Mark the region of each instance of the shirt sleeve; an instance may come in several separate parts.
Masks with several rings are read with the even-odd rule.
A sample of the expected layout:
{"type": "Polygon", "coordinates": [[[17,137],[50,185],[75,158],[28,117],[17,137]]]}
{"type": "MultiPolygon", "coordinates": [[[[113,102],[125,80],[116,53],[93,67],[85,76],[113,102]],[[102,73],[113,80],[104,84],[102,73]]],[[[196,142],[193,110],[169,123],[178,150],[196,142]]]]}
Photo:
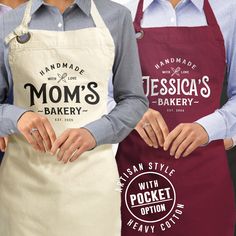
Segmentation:
{"type": "Polygon", "coordinates": [[[9,74],[6,69],[4,57],[5,57],[4,48],[4,32],[3,17],[1,17],[0,20],[0,136],[6,136],[18,132],[17,125],[17,121],[26,110],[23,109],[19,107],[9,104],[7,104],[9,92],[9,80],[12,78],[9,78],[9,74]]]}
{"type": "Polygon", "coordinates": [[[229,15],[230,21],[230,25],[228,26],[230,30],[225,40],[227,60],[227,76],[228,84],[227,93],[229,98],[226,104],[222,108],[217,110],[213,113],[196,121],[198,123],[204,127],[208,134],[209,138],[209,142],[216,140],[227,138],[230,138],[235,135],[236,131],[236,20],[235,13],[232,12],[232,19],[229,15]]]}
{"type": "Polygon", "coordinates": [[[100,119],[86,125],[85,128],[89,130],[95,138],[97,145],[112,143],[117,143],[123,140],[134,128],[145,112],[148,108],[148,102],[143,91],[141,70],[133,25],[130,12],[128,10],[125,16],[122,20],[119,18],[119,38],[116,47],[116,54],[113,69],[113,94],[116,105],[109,114],[104,116],[100,119]]]}
{"type": "Polygon", "coordinates": [[[108,93],[108,102],[107,104],[108,112],[111,112],[114,108],[116,105],[116,103],[114,99],[113,92],[113,88],[112,75],[110,79],[109,78],[108,93]]]}

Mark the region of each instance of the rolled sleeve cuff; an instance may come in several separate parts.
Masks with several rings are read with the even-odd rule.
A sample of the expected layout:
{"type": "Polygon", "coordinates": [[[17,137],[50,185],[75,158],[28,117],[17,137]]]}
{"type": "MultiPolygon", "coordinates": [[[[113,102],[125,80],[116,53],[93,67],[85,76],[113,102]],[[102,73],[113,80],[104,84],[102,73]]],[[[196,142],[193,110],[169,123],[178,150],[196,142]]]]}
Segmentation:
{"type": "Polygon", "coordinates": [[[209,144],[211,141],[223,139],[226,137],[226,125],[224,119],[219,113],[215,112],[196,121],[196,123],[200,124],[206,131],[208,134],[209,140],[209,144]]]}
{"type": "Polygon", "coordinates": [[[105,117],[90,123],[87,125],[82,128],[84,128],[88,130],[93,136],[95,138],[96,144],[97,146],[110,143],[110,144],[114,142],[115,138],[114,137],[115,134],[112,126],[110,121],[105,117]]]}

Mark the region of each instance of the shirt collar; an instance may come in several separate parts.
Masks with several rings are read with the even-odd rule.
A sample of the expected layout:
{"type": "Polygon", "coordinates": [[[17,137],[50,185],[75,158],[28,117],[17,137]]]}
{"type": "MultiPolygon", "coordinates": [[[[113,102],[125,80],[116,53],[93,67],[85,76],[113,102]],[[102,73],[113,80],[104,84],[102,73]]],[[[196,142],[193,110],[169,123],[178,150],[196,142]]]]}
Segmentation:
{"type": "MultiPolygon", "coordinates": [[[[198,10],[201,11],[203,10],[204,2],[204,0],[188,0],[190,1],[194,4],[195,8],[196,6],[198,10]]],[[[159,0],[144,0],[143,8],[143,12],[144,11],[151,5],[153,1],[161,1],[159,0]]]]}
{"type": "Polygon", "coordinates": [[[150,6],[153,1],[156,1],[154,0],[144,0],[143,5],[143,11],[144,11],[150,6]]]}
{"type": "Polygon", "coordinates": [[[8,6],[0,3],[0,9],[6,10],[10,10],[12,8],[8,6]]]}
{"type": "MultiPolygon", "coordinates": [[[[90,15],[91,7],[91,0],[75,0],[74,3],[74,4],[78,5],[79,8],[88,16],[90,15]]],[[[44,4],[43,0],[34,0],[33,3],[31,11],[31,14],[33,14],[44,4]]]]}
{"type": "Polygon", "coordinates": [[[204,6],[204,0],[191,0],[192,3],[197,7],[199,11],[202,11],[204,6]]]}

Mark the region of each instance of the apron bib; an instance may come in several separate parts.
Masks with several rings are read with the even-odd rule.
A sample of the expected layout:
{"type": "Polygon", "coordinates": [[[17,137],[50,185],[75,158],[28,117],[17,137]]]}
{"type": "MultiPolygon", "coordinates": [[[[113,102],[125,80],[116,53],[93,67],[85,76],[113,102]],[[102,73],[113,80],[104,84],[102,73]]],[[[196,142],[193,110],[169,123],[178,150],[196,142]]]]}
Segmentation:
{"type": "MultiPolygon", "coordinates": [[[[119,169],[122,194],[122,236],[150,235],[181,236],[232,236],[234,232],[235,212],[233,189],[228,167],[226,155],[222,141],[215,141],[204,147],[200,147],[188,157],[176,160],[161,148],[155,149],[147,146],[135,130],[119,145],[116,157],[119,169]]],[[[208,26],[194,27],[141,28],[141,22],[143,15],[143,0],[140,0],[134,24],[138,39],[139,52],[142,69],[144,89],[150,103],[150,107],[160,112],[164,118],[170,130],[174,129],[179,123],[191,123],[215,111],[220,106],[220,98],[226,65],[224,40],[209,2],[205,0],[204,9],[208,26]]]]}
{"type": "MultiPolygon", "coordinates": [[[[9,236],[79,236],[89,236],[93,235],[106,236],[119,236],[121,231],[120,200],[120,194],[117,190],[118,171],[111,145],[103,145],[85,153],[74,163],[64,165],[48,154],[42,154],[33,150],[21,134],[10,136],[8,149],[0,170],[0,235],[9,236]]],[[[56,132],[57,136],[69,128],[78,128],[101,117],[107,113],[107,99],[108,79],[112,69],[115,49],[113,40],[93,1],[91,8],[91,15],[97,27],[71,31],[61,32],[27,29],[31,19],[30,15],[32,0],[27,6],[22,24],[6,40],[9,44],[9,61],[14,82],[14,104],[34,111],[47,116],[56,132]]]]}

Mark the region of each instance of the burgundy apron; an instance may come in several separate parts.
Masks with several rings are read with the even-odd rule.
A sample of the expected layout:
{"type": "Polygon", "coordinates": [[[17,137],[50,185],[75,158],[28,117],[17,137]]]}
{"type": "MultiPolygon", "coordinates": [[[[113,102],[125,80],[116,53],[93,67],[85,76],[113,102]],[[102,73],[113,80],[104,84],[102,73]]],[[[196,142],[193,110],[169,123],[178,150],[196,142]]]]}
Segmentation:
{"type": "MultiPolygon", "coordinates": [[[[222,141],[215,141],[206,146],[198,148],[190,156],[176,160],[161,148],[155,149],[147,146],[135,130],[119,145],[116,157],[120,174],[120,180],[122,195],[122,236],[150,235],[181,236],[233,236],[235,219],[234,195],[226,155],[222,141]]],[[[213,112],[219,108],[220,98],[226,65],[224,41],[222,34],[209,2],[205,0],[204,9],[208,26],[192,27],[141,28],[141,22],[143,15],[143,0],[140,0],[134,24],[138,39],[138,45],[143,77],[144,89],[150,103],[150,108],[160,111],[171,131],[180,123],[191,123],[213,112]]]]}

